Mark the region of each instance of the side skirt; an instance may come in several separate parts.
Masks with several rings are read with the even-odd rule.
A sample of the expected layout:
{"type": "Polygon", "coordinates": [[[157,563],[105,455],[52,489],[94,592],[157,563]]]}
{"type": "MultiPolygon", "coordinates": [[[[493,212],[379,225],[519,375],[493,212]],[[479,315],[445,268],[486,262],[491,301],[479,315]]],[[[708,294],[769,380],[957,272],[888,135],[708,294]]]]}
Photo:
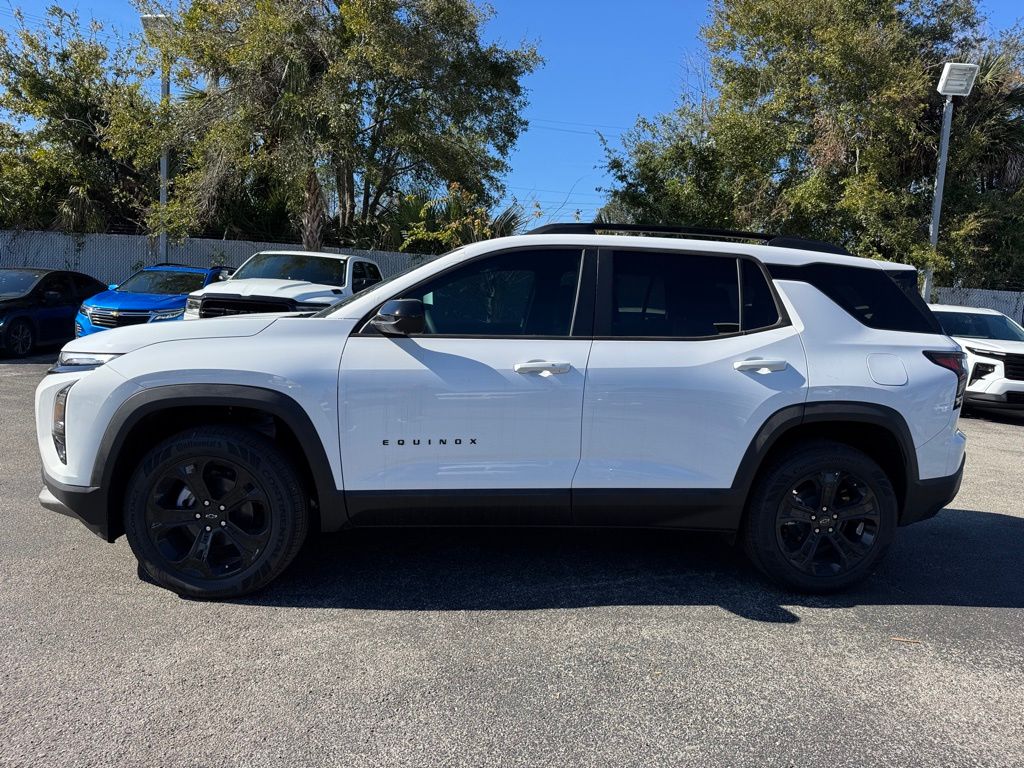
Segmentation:
{"type": "Polygon", "coordinates": [[[724,531],[736,531],[742,515],[742,495],[731,489],[694,490],[688,489],[576,489],[572,491],[556,489],[442,490],[346,491],[346,503],[351,523],[355,526],[527,526],[650,527],[724,531]]]}

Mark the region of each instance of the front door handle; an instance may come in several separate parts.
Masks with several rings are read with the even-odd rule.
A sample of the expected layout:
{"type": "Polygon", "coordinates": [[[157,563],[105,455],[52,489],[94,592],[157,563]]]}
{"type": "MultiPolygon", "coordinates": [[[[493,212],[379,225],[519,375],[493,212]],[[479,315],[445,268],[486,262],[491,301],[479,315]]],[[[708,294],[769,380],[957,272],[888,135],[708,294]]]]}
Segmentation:
{"type": "Polygon", "coordinates": [[[788,362],[784,360],[770,359],[748,359],[734,362],[733,366],[735,370],[743,372],[751,371],[764,374],[764,373],[781,371],[787,368],[788,362]]]}
{"type": "Polygon", "coordinates": [[[543,374],[563,374],[568,372],[571,368],[571,364],[567,362],[555,362],[535,360],[524,362],[514,364],[514,372],[522,374],[536,373],[543,374]]]}

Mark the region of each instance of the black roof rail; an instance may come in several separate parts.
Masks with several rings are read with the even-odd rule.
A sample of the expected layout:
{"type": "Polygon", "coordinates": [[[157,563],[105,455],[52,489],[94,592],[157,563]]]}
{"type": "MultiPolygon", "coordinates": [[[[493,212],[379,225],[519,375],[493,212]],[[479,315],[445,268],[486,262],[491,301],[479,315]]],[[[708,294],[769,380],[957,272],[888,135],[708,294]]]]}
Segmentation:
{"type": "Polygon", "coordinates": [[[602,232],[629,232],[641,234],[666,234],[685,235],[697,237],[735,240],[755,240],[771,246],[816,251],[844,255],[852,255],[845,248],[827,242],[796,237],[727,229],[665,225],[627,224],[573,222],[549,224],[528,231],[527,235],[542,234],[598,234],[602,232]]]}
{"type": "Polygon", "coordinates": [[[761,240],[767,241],[775,236],[766,234],[725,229],[663,225],[625,224],[572,222],[549,224],[529,231],[527,234],[597,234],[601,232],[631,232],[645,234],[677,234],[734,239],[761,240]]]}
{"type": "Polygon", "coordinates": [[[157,267],[168,266],[182,267],[186,267],[191,266],[182,263],[170,262],[159,262],[149,266],[157,267]]]}

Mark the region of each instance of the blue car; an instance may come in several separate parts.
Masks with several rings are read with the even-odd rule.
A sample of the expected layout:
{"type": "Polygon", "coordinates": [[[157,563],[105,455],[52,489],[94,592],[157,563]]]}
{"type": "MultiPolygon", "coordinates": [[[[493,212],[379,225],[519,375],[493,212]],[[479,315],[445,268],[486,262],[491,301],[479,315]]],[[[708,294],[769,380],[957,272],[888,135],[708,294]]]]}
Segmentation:
{"type": "Polygon", "coordinates": [[[233,270],[224,267],[200,268],[170,264],[161,264],[142,269],[122,283],[92,297],[82,303],[75,319],[75,336],[80,337],[107,329],[145,323],[178,320],[182,318],[188,294],[230,274],[233,270]]]}

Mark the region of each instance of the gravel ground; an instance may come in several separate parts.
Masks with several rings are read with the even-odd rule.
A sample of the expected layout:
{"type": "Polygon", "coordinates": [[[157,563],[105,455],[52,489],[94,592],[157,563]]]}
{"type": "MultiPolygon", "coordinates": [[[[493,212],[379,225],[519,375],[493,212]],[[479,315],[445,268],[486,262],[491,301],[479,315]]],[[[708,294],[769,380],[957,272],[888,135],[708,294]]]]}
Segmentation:
{"type": "Polygon", "coordinates": [[[902,530],[887,562],[864,587],[838,597],[807,599],[768,586],[718,537],[658,532],[528,531],[358,531],[317,540],[275,586],[253,599],[221,604],[187,601],[139,579],[125,540],[107,546],[75,521],[38,508],[39,468],[32,430],[32,392],[46,365],[38,361],[0,366],[0,764],[23,766],[292,766],[542,766],[1023,766],[1024,756],[1024,419],[964,419],[970,443],[964,486],[951,508],[927,523],[902,530]]]}

